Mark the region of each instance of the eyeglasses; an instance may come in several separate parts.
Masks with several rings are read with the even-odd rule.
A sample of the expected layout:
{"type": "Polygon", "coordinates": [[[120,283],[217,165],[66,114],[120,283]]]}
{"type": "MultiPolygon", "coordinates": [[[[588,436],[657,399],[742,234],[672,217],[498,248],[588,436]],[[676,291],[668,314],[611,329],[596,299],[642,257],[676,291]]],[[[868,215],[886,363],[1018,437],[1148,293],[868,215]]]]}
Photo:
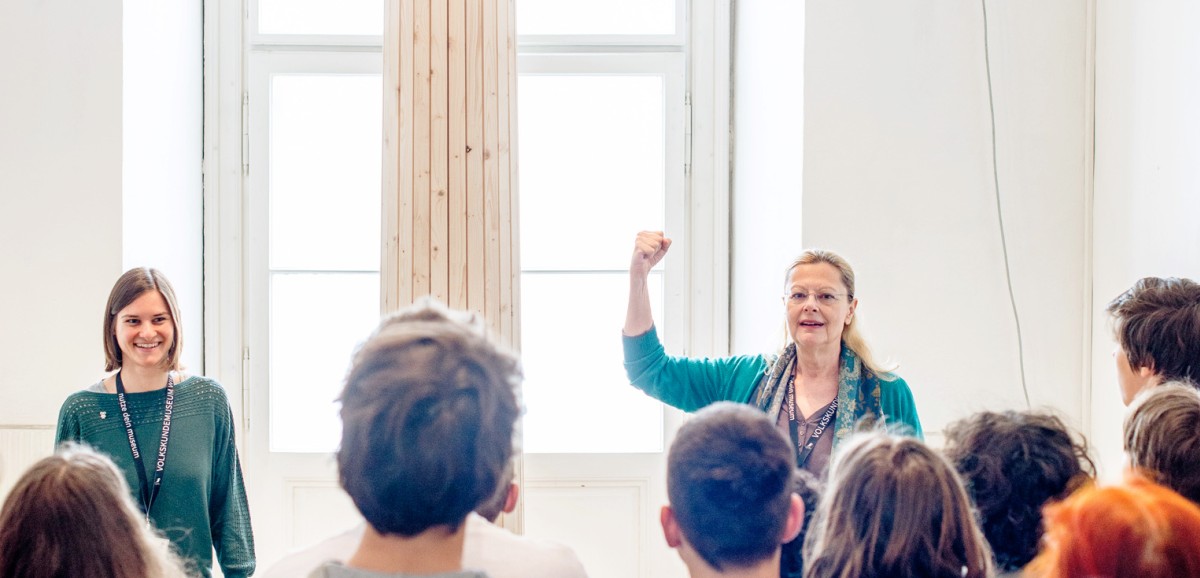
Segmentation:
{"type": "Polygon", "coordinates": [[[789,305],[801,305],[807,302],[811,296],[821,305],[834,305],[844,297],[848,295],[844,293],[837,293],[826,289],[818,290],[812,290],[799,288],[784,297],[789,305]]]}

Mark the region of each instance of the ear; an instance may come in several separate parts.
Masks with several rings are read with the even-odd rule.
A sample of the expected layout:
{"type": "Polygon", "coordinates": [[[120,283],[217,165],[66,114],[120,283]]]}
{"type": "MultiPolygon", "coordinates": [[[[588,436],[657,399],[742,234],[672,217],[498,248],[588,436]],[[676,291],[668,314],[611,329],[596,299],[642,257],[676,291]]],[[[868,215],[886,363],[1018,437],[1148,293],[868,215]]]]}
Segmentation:
{"type": "Polygon", "coordinates": [[[518,483],[514,482],[510,484],[506,498],[502,510],[505,513],[510,513],[515,510],[519,497],[520,492],[518,483]]]}
{"type": "Polygon", "coordinates": [[[845,319],[845,325],[849,325],[851,322],[856,309],[859,299],[855,298],[850,301],[849,306],[849,310],[847,315],[845,319]]]}
{"type": "Polygon", "coordinates": [[[679,548],[682,543],[682,535],[672,509],[669,505],[663,505],[660,511],[660,520],[667,545],[672,548],[679,548]]]}
{"type": "Polygon", "coordinates": [[[780,544],[783,544],[791,541],[797,537],[802,527],[803,521],[805,514],[805,507],[802,500],[796,493],[792,493],[790,499],[789,510],[780,544]]]}

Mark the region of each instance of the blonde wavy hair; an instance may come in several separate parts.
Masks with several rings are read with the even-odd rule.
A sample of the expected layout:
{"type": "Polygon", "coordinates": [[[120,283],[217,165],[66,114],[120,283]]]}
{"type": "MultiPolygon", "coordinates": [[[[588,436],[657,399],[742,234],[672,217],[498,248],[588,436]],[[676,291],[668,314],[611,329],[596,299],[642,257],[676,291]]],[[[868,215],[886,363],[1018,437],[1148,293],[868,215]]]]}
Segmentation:
{"type": "MultiPolygon", "coordinates": [[[[831,251],[816,248],[805,250],[786,268],[784,281],[785,287],[790,281],[790,276],[795,268],[802,265],[827,264],[837,269],[842,283],[846,287],[848,299],[852,301],[855,297],[855,274],[849,263],[841,256],[831,251]]],[[[881,377],[887,377],[897,366],[892,363],[880,363],[875,358],[858,328],[857,314],[843,330],[842,339],[846,346],[854,352],[864,366],[881,377]]],[[[790,341],[790,333],[785,328],[785,347],[790,341]]]]}

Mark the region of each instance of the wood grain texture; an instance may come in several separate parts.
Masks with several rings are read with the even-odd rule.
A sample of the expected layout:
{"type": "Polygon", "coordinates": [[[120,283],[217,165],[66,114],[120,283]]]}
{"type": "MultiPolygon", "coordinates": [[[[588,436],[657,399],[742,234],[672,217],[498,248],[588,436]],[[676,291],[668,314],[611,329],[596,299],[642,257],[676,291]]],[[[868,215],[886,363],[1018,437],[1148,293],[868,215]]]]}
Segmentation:
{"type": "Polygon", "coordinates": [[[401,308],[428,293],[455,308],[480,312],[504,344],[516,347],[519,322],[519,260],[517,212],[515,5],[508,0],[388,0],[385,36],[385,72],[384,183],[383,222],[385,245],[381,279],[385,311],[401,308]]]}

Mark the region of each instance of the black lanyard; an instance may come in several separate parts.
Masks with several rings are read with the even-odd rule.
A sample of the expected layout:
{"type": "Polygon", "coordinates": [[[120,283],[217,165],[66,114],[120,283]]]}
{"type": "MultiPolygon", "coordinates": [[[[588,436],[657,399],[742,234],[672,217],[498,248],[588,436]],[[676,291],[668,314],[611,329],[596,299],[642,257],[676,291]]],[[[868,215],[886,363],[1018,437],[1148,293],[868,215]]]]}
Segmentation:
{"type": "Polygon", "coordinates": [[[788,409],[789,429],[791,437],[797,453],[797,467],[803,468],[810,458],[815,446],[826,430],[838,407],[838,401],[836,397],[821,418],[806,444],[801,446],[799,436],[799,421],[796,416],[794,374],[788,378],[786,402],[788,409]]]}
{"type": "Polygon", "coordinates": [[[141,501],[140,505],[149,526],[150,519],[150,509],[156,499],[161,486],[165,465],[171,422],[174,394],[174,386],[172,376],[168,373],[164,411],[164,415],[154,479],[152,487],[148,484],[147,477],[139,446],[135,434],[125,398],[126,393],[119,370],[116,376],[116,388],[119,405],[126,431],[139,481],[141,501]]]}

